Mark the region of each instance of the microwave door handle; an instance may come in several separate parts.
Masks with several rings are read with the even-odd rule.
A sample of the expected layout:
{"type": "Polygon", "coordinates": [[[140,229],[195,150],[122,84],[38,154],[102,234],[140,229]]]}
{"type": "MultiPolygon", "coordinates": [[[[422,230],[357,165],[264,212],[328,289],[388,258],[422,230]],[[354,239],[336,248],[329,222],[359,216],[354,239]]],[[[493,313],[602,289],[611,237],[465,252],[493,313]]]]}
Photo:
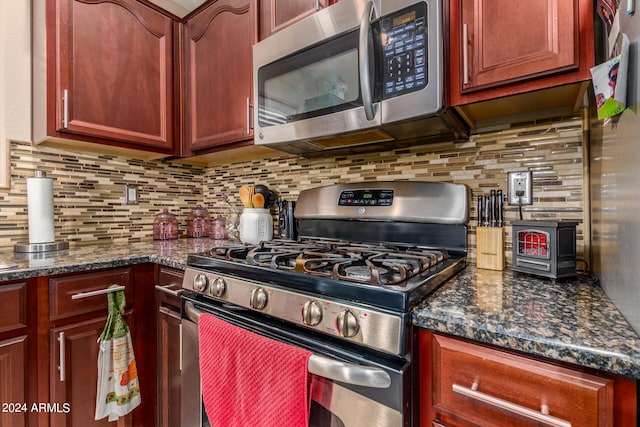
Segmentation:
{"type": "Polygon", "coordinates": [[[371,16],[374,11],[374,5],[373,1],[369,1],[366,5],[360,22],[359,45],[359,65],[360,83],[363,105],[366,117],[370,121],[375,118],[375,111],[372,96],[369,70],[370,58],[368,46],[368,42],[371,32],[371,26],[370,24],[371,16]]]}

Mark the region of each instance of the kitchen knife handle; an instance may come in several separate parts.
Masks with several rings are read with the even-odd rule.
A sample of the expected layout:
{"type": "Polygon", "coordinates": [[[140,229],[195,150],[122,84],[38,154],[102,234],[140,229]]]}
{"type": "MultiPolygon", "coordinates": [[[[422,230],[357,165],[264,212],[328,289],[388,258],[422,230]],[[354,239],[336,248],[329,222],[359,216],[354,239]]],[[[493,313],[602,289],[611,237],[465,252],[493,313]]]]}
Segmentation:
{"type": "Polygon", "coordinates": [[[478,196],[477,209],[478,210],[477,215],[477,226],[480,227],[483,225],[483,206],[484,200],[483,196],[478,196]]]}
{"type": "Polygon", "coordinates": [[[491,200],[489,196],[485,196],[484,201],[484,225],[489,228],[490,224],[491,202],[491,200]]]}
{"type": "Polygon", "coordinates": [[[503,194],[502,190],[497,190],[496,197],[496,215],[497,227],[502,227],[504,223],[503,202],[503,194]]]}
{"type": "Polygon", "coordinates": [[[496,217],[497,213],[496,204],[496,190],[491,190],[490,193],[490,213],[489,218],[491,228],[496,226],[496,217]]]}

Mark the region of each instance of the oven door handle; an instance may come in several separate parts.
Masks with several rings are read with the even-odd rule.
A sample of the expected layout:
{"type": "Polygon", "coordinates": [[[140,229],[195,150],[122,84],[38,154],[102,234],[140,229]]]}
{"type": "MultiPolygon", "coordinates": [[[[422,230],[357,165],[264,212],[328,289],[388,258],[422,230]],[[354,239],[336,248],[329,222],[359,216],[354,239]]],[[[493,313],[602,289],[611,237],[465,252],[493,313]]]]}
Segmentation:
{"type": "MultiPolygon", "coordinates": [[[[391,378],[387,372],[379,368],[343,362],[316,355],[312,355],[309,359],[308,364],[308,370],[311,374],[347,384],[367,387],[372,388],[389,388],[391,384],[391,378]]],[[[203,312],[195,307],[189,300],[184,305],[185,311],[184,316],[190,321],[197,324],[200,316],[203,312]]]]}

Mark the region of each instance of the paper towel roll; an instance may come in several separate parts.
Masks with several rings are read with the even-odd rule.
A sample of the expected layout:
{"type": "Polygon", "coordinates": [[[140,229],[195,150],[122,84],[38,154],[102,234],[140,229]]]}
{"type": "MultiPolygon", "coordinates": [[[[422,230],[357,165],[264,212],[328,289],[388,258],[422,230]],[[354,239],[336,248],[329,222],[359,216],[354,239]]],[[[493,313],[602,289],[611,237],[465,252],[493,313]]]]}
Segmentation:
{"type": "Polygon", "coordinates": [[[38,171],[35,178],[27,178],[27,189],[29,240],[29,244],[49,243],[55,241],[53,210],[53,184],[52,179],[44,177],[44,173],[38,171]]]}

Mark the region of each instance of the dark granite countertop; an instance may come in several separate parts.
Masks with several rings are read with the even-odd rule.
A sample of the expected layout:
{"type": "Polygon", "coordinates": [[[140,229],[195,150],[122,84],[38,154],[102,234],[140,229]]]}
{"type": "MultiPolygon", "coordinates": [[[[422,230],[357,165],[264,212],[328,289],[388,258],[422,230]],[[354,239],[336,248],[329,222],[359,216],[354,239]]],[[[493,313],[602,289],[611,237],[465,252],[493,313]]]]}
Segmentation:
{"type": "MultiPolygon", "coordinates": [[[[413,323],[430,331],[444,333],[538,356],[601,370],[628,377],[640,378],[640,339],[600,287],[575,280],[553,283],[549,280],[514,273],[510,271],[498,272],[477,269],[470,265],[424,300],[413,312],[413,323]]],[[[38,254],[15,254],[10,250],[0,251],[0,256],[15,262],[19,265],[10,269],[0,270],[0,282],[150,262],[180,269],[185,269],[187,255],[205,250],[219,243],[209,239],[182,239],[166,241],[147,241],[136,243],[78,246],[62,251],[38,254]]]]}
{"type": "Polygon", "coordinates": [[[25,253],[15,253],[10,250],[0,251],[0,256],[17,263],[18,267],[0,270],[0,281],[18,280],[27,278],[114,267],[150,262],[180,269],[185,269],[188,254],[203,251],[222,242],[206,239],[187,239],[156,241],[151,240],[137,243],[94,245],[72,247],[67,250],[31,254],[25,253]]]}
{"type": "Polygon", "coordinates": [[[507,270],[500,272],[477,269],[474,265],[470,265],[423,301],[413,312],[413,323],[430,331],[444,333],[534,355],[634,378],[640,378],[640,338],[605,294],[599,286],[578,280],[553,281],[507,270]]]}

